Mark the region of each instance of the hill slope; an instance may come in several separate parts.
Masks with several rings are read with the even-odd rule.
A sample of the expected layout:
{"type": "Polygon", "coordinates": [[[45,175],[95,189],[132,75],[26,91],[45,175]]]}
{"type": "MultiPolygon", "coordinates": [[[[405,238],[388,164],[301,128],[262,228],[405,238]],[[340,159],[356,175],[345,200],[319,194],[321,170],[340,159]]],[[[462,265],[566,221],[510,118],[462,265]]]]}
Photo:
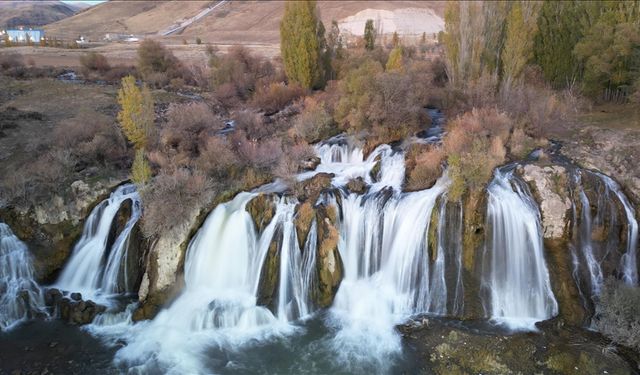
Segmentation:
{"type": "Polygon", "coordinates": [[[79,8],[59,1],[2,1],[0,4],[0,28],[14,28],[20,26],[41,26],[64,19],[73,15],[79,10],[79,8]]]}
{"type": "MultiPolygon", "coordinates": [[[[101,39],[108,33],[133,34],[141,36],[161,37],[160,33],[198,14],[208,7],[215,5],[219,1],[132,1],[130,2],[107,2],[91,8],[79,14],[46,27],[47,32],[56,35],[85,35],[94,40],[101,39]]],[[[170,41],[192,40],[199,36],[205,42],[221,44],[279,44],[279,24],[284,11],[284,1],[228,1],[184,29],[164,38],[170,41]]],[[[356,35],[367,17],[373,17],[381,26],[382,32],[389,33],[396,31],[400,34],[432,33],[441,30],[444,24],[442,19],[445,3],[436,1],[317,1],[323,21],[328,28],[332,20],[336,20],[345,29],[356,35]]]]}

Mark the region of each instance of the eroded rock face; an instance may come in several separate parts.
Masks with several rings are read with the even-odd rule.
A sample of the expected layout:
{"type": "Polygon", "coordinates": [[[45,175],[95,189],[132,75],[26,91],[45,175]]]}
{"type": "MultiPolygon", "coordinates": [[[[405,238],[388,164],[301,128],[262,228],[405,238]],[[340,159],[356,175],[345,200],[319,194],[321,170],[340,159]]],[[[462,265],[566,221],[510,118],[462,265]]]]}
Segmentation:
{"type": "Polygon", "coordinates": [[[147,257],[145,270],[138,293],[139,300],[142,304],[134,314],[134,320],[152,319],[162,305],[177,295],[184,285],[183,272],[183,265],[187,247],[189,242],[203,221],[203,212],[206,212],[206,208],[195,208],[188,216],[187,220],[175,225],[172,229],[162,234],[151,243],[147,257]]]}
{"type": "Polygon", "coordinates": [[[71,253],[74,244],[82,233],[83,222],[94,206],[107,197],[113,189],[124,181],[114,179],[90,184],[78,180],[71,184],[71,194],[64,198],[55,194],[48,203],[26,209],[6,208],[0,209],[0,219],[8,224],[20,239],[26,243],[34,256],[34,264],[37,280],[42,283],[53,282],[71,253]]]}
{"type": "Polygon", "coordinates": [[[640,162],[640,148],[637,143],[640,138],[640,130],[634,129],[605,129],[589,126],[580,129],[576,136],[563,144],[562,153],[572,159],[583,168],[598,170],[620,182],[632,201],[639,207],[640,201],[640,162]]]}
{"type": "Polygon", "coordinates": [[[318,287],[316,299],[316,304],[322,308],[329,307],[332,303],[344,275],[344,271],[342,261],[338,249],[339,232],[336,226],[336,213],[334,208],[321,205],[316,208],[316,218],[318,225],[318,243],[317,252],[318,287]]]}
{"type": "Polygon", "coordinates": [[[542,167],[530,164],[523,167],[521,172],[524,180],[532,187],[540,208],[542,217],[543,235],[545,239],[559,239],[565,237],[569,222],[569,212],[571,208],[571,202],[568,195],[568,180],[566,170],[563,166],[550,166],[542,167]]]}

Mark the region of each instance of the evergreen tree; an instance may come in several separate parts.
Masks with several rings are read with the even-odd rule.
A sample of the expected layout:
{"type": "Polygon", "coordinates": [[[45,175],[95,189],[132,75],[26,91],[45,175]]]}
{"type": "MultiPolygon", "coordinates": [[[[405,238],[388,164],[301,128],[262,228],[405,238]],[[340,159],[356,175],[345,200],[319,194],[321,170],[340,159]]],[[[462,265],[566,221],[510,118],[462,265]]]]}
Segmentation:
{"type": "Polygon", "coordinates": [[[285,6],[285,12],[280,25],[281,52],[285,69],[288,79],[306,88],[320,88],[324,86],[324,57],[326,43],[324,39],[324,27],[319,19],[315,0],[305,1],[288,1],[285,6]]]}
{"type": "Polygon", "coordinates": [[[365,24],[364,35],[365,48],[368,50],[373,50],[375,47],[376,32],[374,26],[374,22],[372,19],[368,19],[365,24]]]}

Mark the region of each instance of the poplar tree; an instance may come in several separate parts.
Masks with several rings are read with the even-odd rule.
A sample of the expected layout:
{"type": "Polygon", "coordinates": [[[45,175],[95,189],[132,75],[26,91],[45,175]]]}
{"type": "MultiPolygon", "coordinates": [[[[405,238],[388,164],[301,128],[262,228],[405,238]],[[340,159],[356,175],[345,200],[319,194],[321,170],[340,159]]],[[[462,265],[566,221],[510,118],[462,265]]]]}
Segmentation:
{"type": "Polygon", "coordinates": [[[326,45],[324,38],[324,27],[319,19],[315,0],[306,1],[288,1],[285,6],[285,11],[280,26],[281,50],[285,71],[289,80],[297,83],[306,88],[320,88],[324,86],[324,56],[326,45]]]}
{"type": "Polygon", "coordinates": [[[403,62],[403,52],[402,47],[399,45],[392,49],[389,55],[385,68],[388,72],[394,71],[399,72],[403,71],[404,67],[403,62]]]}
{"type": "Polygon", "coordinates": [[[533,57],[533,48],[534,38],[537,32],[537,20],[540,8],[539,3],[522,1],[513,3],[507,19],[507,26],[503,51],[502,52],[503,77],[502,78],[503,87],[506,95],[516,80],[520,78],[525,67],[533,57]]]}
{"type": "Polygon", "coordinates": [[[134,145],[136,149],[145,149],[154,123],[154,106],[150,91],[146,86],[139,88],[136,84],[135,78],[130,75],[122,79],[122,85],[118,93],[118,102],[121,108],[117,117],[124,134],[130,142],[134,145]]]}
{"type": "Polygon", "coordinates": [[[368,50],[372,50],[375,48],[375,44],[376,34],[374,26],[374,22],[372,19],[368,19],[365,24],[364,35],[365,48],[368,50]]]}

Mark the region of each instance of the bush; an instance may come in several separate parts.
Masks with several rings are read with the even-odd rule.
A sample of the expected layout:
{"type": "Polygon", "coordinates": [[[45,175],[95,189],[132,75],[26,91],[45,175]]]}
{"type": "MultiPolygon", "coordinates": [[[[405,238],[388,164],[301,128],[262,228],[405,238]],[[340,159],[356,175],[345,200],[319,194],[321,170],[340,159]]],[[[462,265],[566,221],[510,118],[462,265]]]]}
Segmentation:
{"type": "Polygon", "coordinates": [[[430,147],[425,150],[417,151],[417,155],[411,155],[411,150],[406,157],[413,159],[413,165],[407,165],[408,169],[408,176],[407,189],[410,191],[423,190],[431,187],[442,174],[443,164],[445,155],[441,147],[430,147]]]}
{"type": "Polygon", "coordinates": [[[186,221],[195,209],[204,205],[209,202],[214,192],[211,182],[203,173],[182,168],[171,171],[163,171],[141,190],[141,194],[144,207],[144,219],[142,223],[143,234],[147,237],[152,237],[170,230],[186,221]]]}
{"type": "Polygon", "coordinates": [[[451,201],[458,201],[467,188],[475,191],[481,189],[491,178],[494,168],[505,162],[506,152],[504,145],[508,139],[512,126],[512,120],[504,113],[499,112],[495,109],[475,109],[449,122],[447,126],[448,133],[443,140],[444,149],[447,155],[447,159],[452,185],[448,196],[451,201]]]}
{"type": "Polygon", "coordinates": [[[267,115],[271,115],[284,109],[285,107],[304,94],[304,90],[297,84],[292,84],[286,85],[282,83],[272,83],[263,86],[259,86],[252,99],[252,105],[264,111],[267,115]]]}
{"type": "Polygon", "coordinates": [[[314,143],[330,137],[339,132],[331,115],[327,110],[324,102],[319,102],[312,98],[306,98],[304,104],[304,111],[294,120],[294,130],[296,135],[302,138],[309,143],[314,143]]]}
{"type": "Polygon", "coordinates": [[[138,69],[144,80],[159,87],[166,85],[171,79],[178,78],[184,78],[184,70],[180,62],[171,52],[158,42],[150,39],[145,39],[140,45],[138,49],[138,69]]]}
{"type": "Polygon", "coordinates": [[[89,72],[95,72],[104,73],[111,69],[107,59],[104,55],[95,52],[91,52],[80,56],[80,63],[85,74],[89,72]]]}
{"type": "Polygon", "coordinates": [[[234,138],[234,142],[237,146],[237,151],[241,161],[244,165],[256,168],[263,171],[270,171],[278,164],[283,155],[281,140],[277,138],[272,138],[257,140],[248,140],[241,131],[237,131],[234,138]]]}
{"type": "Polygon", "coordinates": [[[6,55],[0,55],[0,67],[2,70],[6,70],[18,68],[24,68],[25,64],[22,55],[18,54],[10,54],[6,55]]]}
{"type": "Polygon", "coordinates": [[[598,330],[615,342],[640,351],[640,288],[636,286],[629,286],[617,280],[610,278],[605,283],[596,306],[595,324],[598,330]]]}

